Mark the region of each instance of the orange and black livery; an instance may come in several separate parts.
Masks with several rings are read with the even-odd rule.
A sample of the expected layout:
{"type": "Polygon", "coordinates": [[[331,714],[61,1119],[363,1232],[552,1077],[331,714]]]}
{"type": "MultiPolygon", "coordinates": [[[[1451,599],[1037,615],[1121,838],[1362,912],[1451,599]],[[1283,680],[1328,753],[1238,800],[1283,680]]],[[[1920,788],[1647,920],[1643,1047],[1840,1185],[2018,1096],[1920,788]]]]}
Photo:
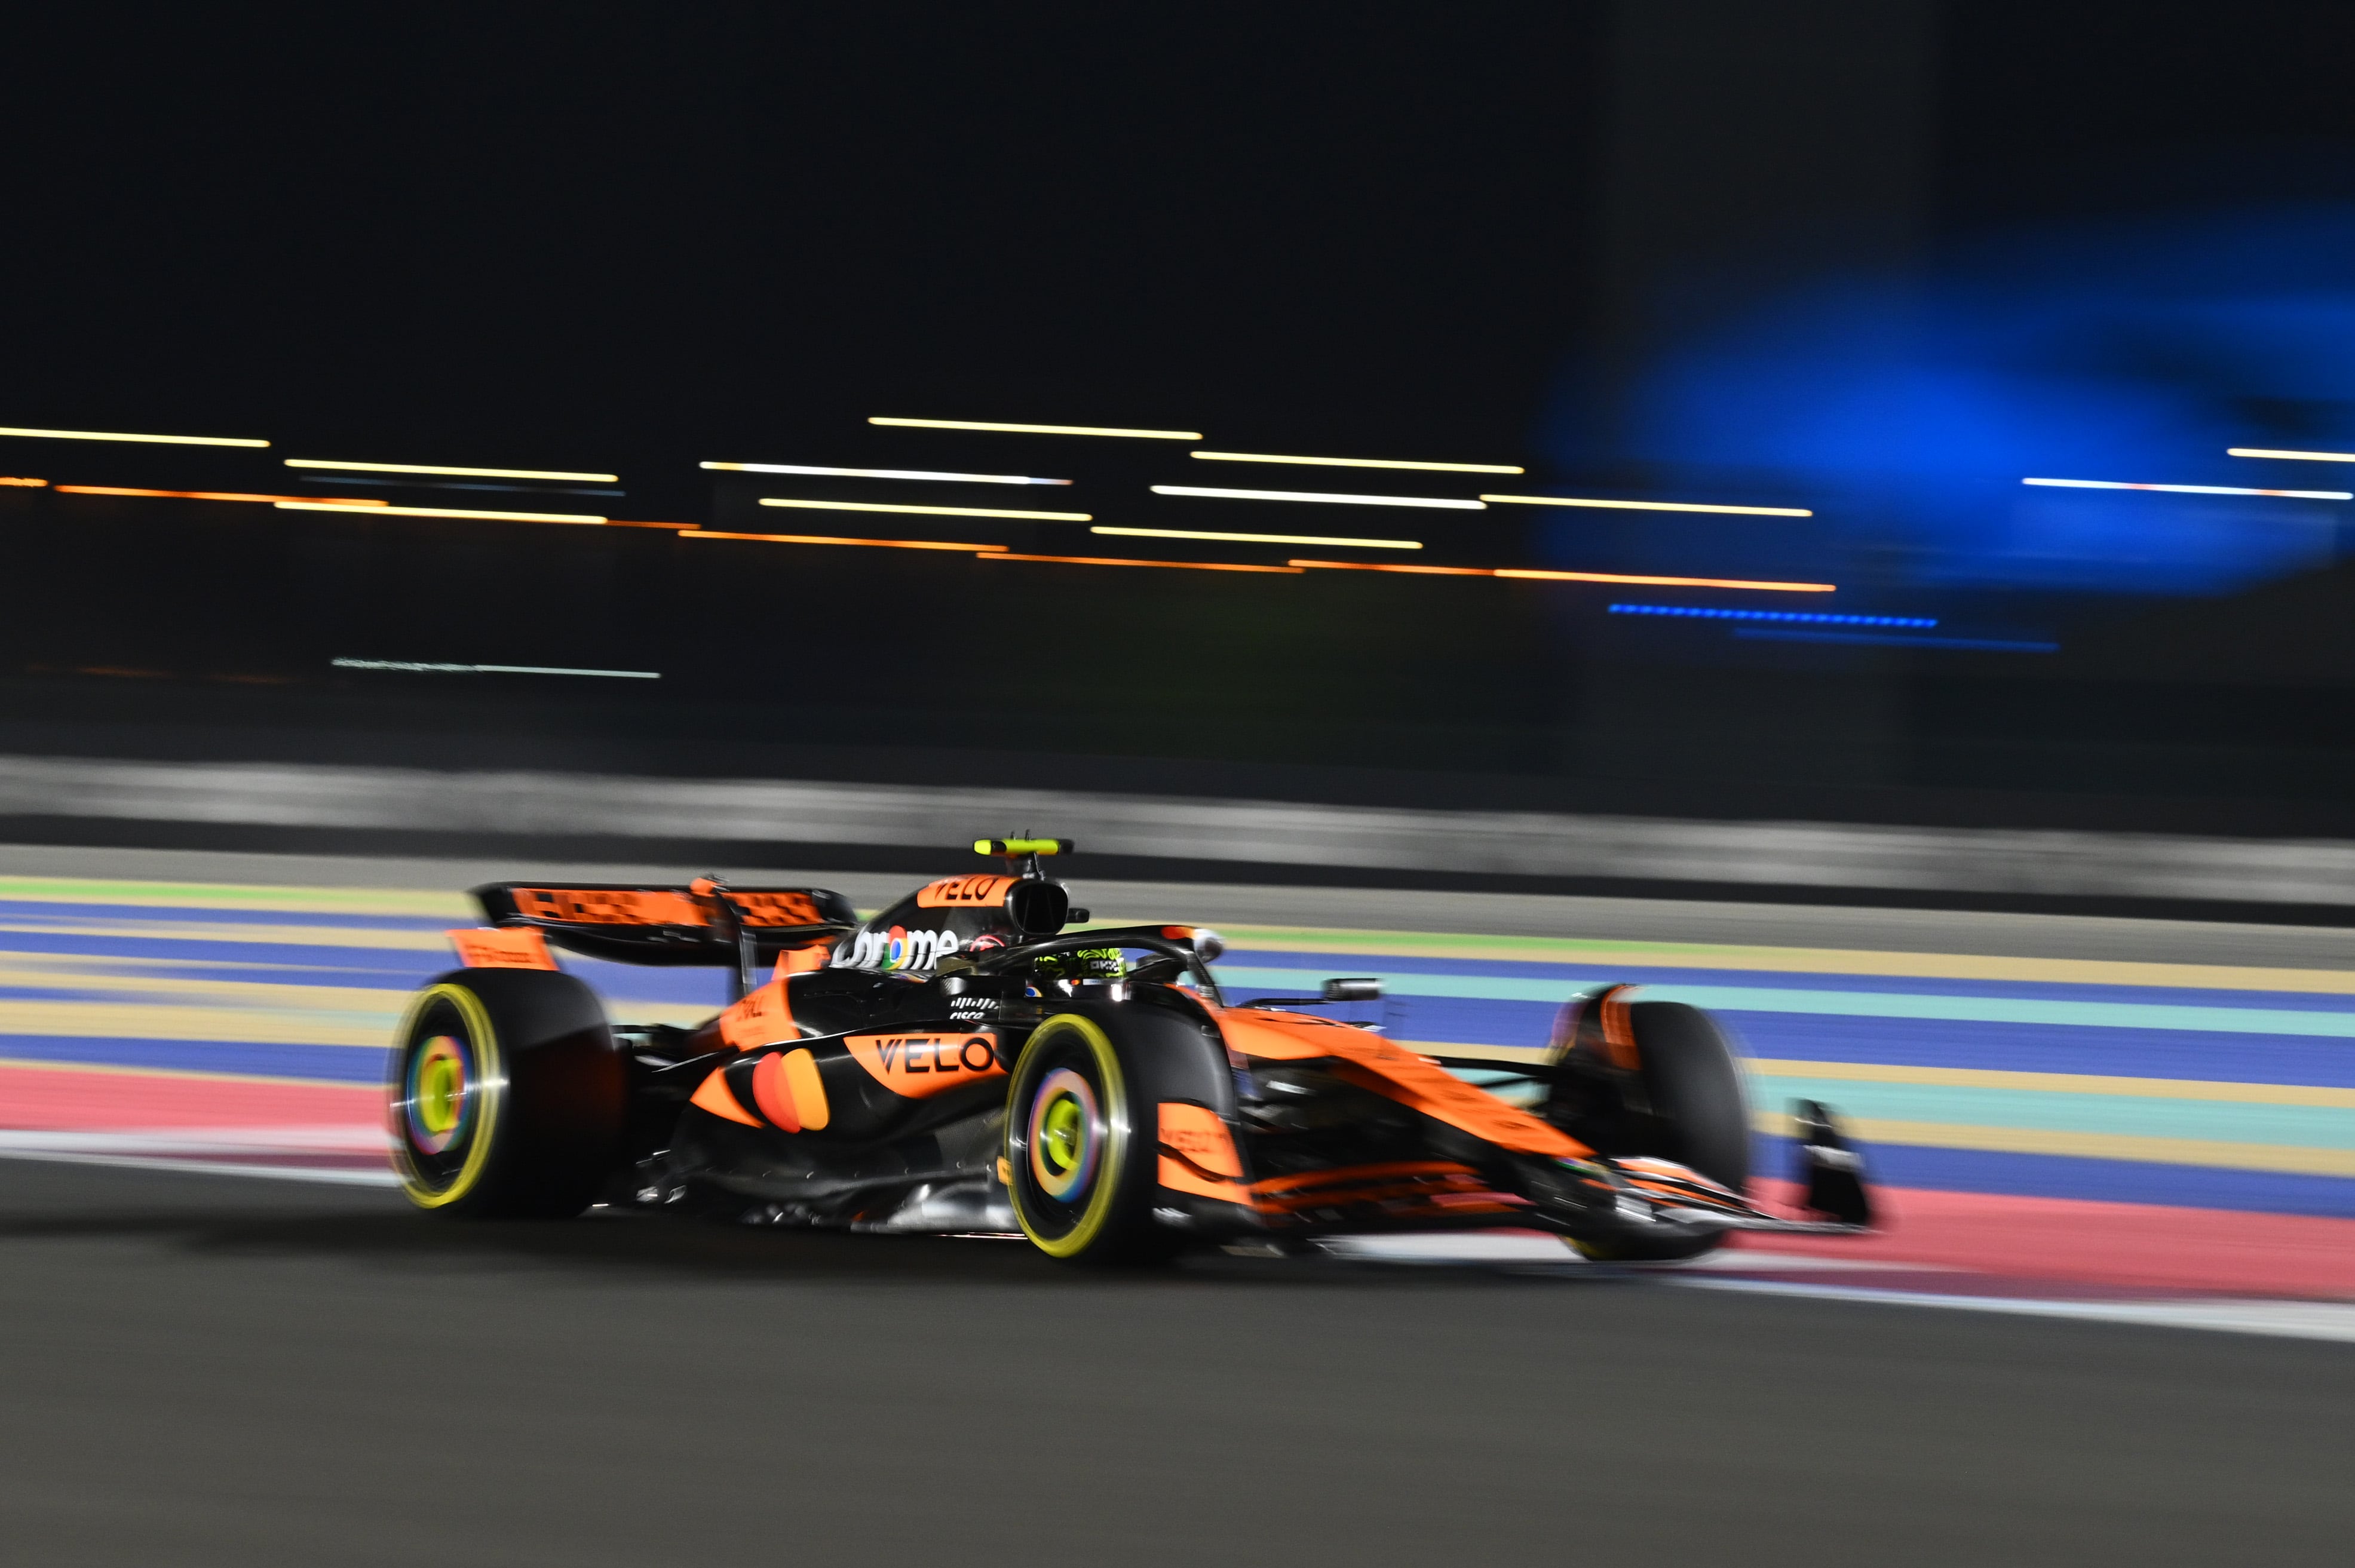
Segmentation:
{"type": "Polygon", "coordinates": [[[1860,1160],[1822,1106],[1799,1106],[1804,1211],[1772,1213],[1750,1197],[1750,1110],[1724,1036],[1699,1009],[1613,986],[1566,1006],[1541,1059],[1510,1065],[1431,1056],[1328,1015],[1327,1004],[1378,995],[1372,980],[1328,980],[1318,996],[1228,1003],[1216,982],[1217,933],[1187,923],[1098,927],[1039,867],[1069,843],[1019,838],[975,842],[1000,869],[941,878],[868,919],[826,889],[733,887],[709,877],[675,886],[505,882],[474,890],[486,924],[451,934],[462,965],[420,990],[400,1027],[388,1095],[396,1168],[413,1203],[447,1215],[572,1215],[593,1204],[869,1232],[1020,1234],[1047,1254],[1077,1262],[1154,1260],[1195,1244],[1304,1245],[1338,1234],[1501,1226],[1552,1232],[1595,1259],[1642,1261],[1692,1257],[1737,1230],[1853,1232],[1871,1221],[1860,1160]],[[694,1028],[620,1022],[558,953],[620,963],[703,965],[723,972],[732,1001],[694,1028]]]}

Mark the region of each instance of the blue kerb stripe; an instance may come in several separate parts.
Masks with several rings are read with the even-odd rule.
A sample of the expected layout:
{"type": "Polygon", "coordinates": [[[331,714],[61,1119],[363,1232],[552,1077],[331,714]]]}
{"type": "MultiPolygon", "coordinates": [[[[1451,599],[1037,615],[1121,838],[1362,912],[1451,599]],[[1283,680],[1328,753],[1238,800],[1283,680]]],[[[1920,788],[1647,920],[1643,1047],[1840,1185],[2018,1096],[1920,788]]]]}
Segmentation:
{"type": "Polygon", "coordinates": [[[1929,628],[1939,624],[1934,618],[1729,609],[1624,603],[1610,604],[1609,613],[1751,621],[1929,628]]]}
{"type": "MultiPolygon", "coordinates": [[[[2163,1165],[2071,1157],[1868,1144],[1863,1148],[1870,1179],[1886,1187],[2355,1219],[2355,1179],[2283,1173],[2163,1165]]],[[[1763,1136],[1754,1140],[1754,1166],[1764,1175],[1794,1175],[1792,1145],[1786,1139],[1763,1136]]]]}
{"type": "MultiPolygon", "coordinates": [[[[1795,1014],[1896,1019],[2186,1030],[2231,1035],[2280,1035],[2355,1040],[2355,1014],[2315,1008],[2212,1007],[1803,987],[1670,984],[1646,987],[1647,998],[1689,1003],[1717,1012],[1795,1014]]],[[[1602,975],[1589,978],[1436,975],[1368,967],[1382,981],[1385,997],[1508,1000],[1559,1005],[1607,981],[1602,975]]],[[[1279,994],[1305,994],[1324,977],[1322,969],[1232,967],[1220,972],[1237,989],[1292,987],[1279,994]]]]}

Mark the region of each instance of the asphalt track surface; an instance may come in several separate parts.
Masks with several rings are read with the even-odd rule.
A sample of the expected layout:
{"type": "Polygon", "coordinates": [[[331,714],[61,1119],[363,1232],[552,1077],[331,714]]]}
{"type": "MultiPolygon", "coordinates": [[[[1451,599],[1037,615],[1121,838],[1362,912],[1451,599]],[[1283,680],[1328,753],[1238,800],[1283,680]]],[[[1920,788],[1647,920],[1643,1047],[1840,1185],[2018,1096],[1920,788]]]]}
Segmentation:
{"type": "MultiPolygon", "coordinates": [[[[1156,1275],[1088,1275],[1007,1243],[810,1235],[619,1217],[528,1227],[436,1222],[378,1189],[2,1160],[0,1179],[0,1539],[26,1563],[678,1563],[706,1561],[1003,1563],[1415,1563],[1607,1557],[1649,1563],[2345,1562],[2355,1532],[2355,1361],[2345,1344],[1682,1288],[1655,1278],[1207,1256],[1156,1275]]],[[[1881,945],[2344,966],[2350,933],[2006,917],[1545,901],[1521,912],[1495,897],[1201,888],[1188,892],[1189,917],[1497,931],[1588,915],[1627,938],[1836,942],[1843,920],[1881,945]]],[[[47,850],[86,876],[233,875],[222,861],[47,850]]],[[[387,883],[384,861],[350,870],[265,859],[250,880],[387,883]]],[[[865,903],[905,880],[829,878],[865,903]]],[[[12,850],[7,870],[48,869],[12,850]]]]}
{"type": "Polygon", "coordinates": [[[30,1563],[677,1563],[739,1561],[976,1564],[1577,1561],[1806,1563],[2344,1562],[2355,1504],[2346,1482],[2355,1369],[2343,1346],[1679,1290],[1654,1284],[1214,1257],[1159,1277],[1086,1277],[1004,1243],[811,1236],[626,1219],[517,1227],[437,1224],[379,1191],[12,1162],[0,1168],[0,1376],[7,1408],[0,1500],[11,1560],[30,1563]]]}

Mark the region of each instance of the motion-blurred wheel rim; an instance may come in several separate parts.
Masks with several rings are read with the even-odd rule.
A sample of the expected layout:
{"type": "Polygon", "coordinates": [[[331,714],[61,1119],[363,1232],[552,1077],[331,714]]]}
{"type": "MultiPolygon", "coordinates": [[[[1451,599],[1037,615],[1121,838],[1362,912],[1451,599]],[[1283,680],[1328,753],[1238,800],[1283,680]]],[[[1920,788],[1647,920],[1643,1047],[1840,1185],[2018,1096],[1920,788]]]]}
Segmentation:
{"type": "Polygon", "coordinates": [[[1042,1191],[1060,1202],[1073,1202],[1084,1199],[1102,1145],[1102,1119],[1095,1093],[1084,1078],[1070,1068],[1058,1068],[1046,1076],[1033,1103],[1028,1138],[1031,1173],[1042,1191]]]}
{"type": "Polygon", "coordinates": [[[408,1074],[404,1120],[412,1148],[422,1156],[442,1155],[462,1137],[472,1106],[472,1051],[460,1037],[445,1034],[431,1037],[413,1052],[408,1074]]]}

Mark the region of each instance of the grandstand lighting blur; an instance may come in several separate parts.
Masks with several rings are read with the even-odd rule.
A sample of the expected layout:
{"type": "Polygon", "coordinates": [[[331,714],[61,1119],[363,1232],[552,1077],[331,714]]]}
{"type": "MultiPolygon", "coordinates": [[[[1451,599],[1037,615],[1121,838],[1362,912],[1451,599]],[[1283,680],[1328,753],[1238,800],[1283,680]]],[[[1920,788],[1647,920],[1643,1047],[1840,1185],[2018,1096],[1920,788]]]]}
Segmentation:
{"type": "Polygon", "coordinates": [[[1298,562],[1282,566],[1249,564],[1216,563],[1144,559],[1066,557],[1054,555],[1001,553],[981,555],[980,559],[987,560],[1039,562],[1118,567],[1144,567],[1252,573],[1302,574],[1298,562]]]}
{"type": "Polygon", "coordinates": [[[1482,502],[1463,499],[1222,488],[1156,485],[1150,487],[1153,493],[1165,496],[1360,505],[1454,509],[1487,509],[1482,502]]]}
{"type": "Polygon", "coordinates": [[[272,504],[279,509],[347,513],[363,512],[367,515],[468,519],[524,521],[602,526],[609,521],[605,517],[591,515],[385,506],[369,503],[354,504],[328,501],[281,501],[272,504]]]}
{"type": "Polygon", "coordinates": [[[44,479],[23,477],[0,476],[0,486],[19,487],[45,487],[49,483],[44,479]]]}
{"type": "Polygon", "coordinates": [[[1188,455],[1198,460],[1259,463],[1289,465],[1325,465],[1425,471],[1520,475],[1527,471],[1521,466],[1415,461],[1304,456],[1195,451],[1188,455]]]}
{"type": "Polygon", "coordinates": [[[123,443],[267,448],[271,443],[258,439],[70,431],[10,427],[0,427],[0,436],[41,439],[61,439],[123,443]]]}
{"type": "Polygon", "coordinates": [[[1099,526],[1091,528],[1090,533],[1098,535],[1216,541],[1409,549],[1423,549],[1421,541],[1235,532],[1218,532],[1099,526]]]}
{"type": "Polygon", "coordinates": [[[2227,449],[2228,455],[2245,458],[2264,458],[2341,463],[2355,463],[2355,453],[2269,449],[2235,448],[2227,449]]]}
{"type": "Polygon", "coordinates": [[[2355,493],[2170,484],[2139,483],[2030,477],[2022,479],[2023,485],[2094,489],[2146,491],[2186,494],[2258,496],[2334,501],[2355,500],[2355,493]]]}
{"type": "Polygon", "coordinates": [[[1204,439],[1202,432],[1123,428],[941,420],[873,416],[867,422],[882,426],[1000,432],[1197,441],[1204,439]]]}
{"type": "Polygon", "coordinates": [[[762,497],[758,504],[763,507],[878,513],[1082,522],[1092,521],[1092,514],[1044,511],[814,500],[810,499],[762,497]]]}
{"type": "Polygon", "coordinates": [[[694,540],[712,539],[773,542],[804,545],[852,546],[981,553],[1002,551],[1008,547],[991,544],[978,545],[969,542],[903,540],[726,532],[681,528],[679,538],[694,540]]]}
{"type": "Polygon", "coordinates": [[[900,470],[886,470],[783,464],[702,462],[698,467],[714,471],[967,483],[980,483],[1032,485],[1071,485],[1072,480],[1033,476],[900,470]]]}
{"type": "Polygon", "coordinates": [[[618,483],[619,475],[612,474],[432,465],[299,459],[284,459],[285,465],[297,468],[356,472],[610,483],[618,483]]]}
{"type": "Polygon", "coordinates": [[[1834,584],[1809,582],[1720,579],[1654,575],[1574,572],[1530,569],[1476,569],[1295,560],[1288,564],[1307,569],[1492,577],[1501,579],[1549,581],[1781,592],[1829,592],[1838,591],[1834,584]]]}
{"type": "Polygon", "coordinates": [[[1668,503],[1605,498],[1584,498],[1498,495],[1484,495],[1480,499],[1491,503],[1590,508],[1805,517],[1813,516],[1811,509],[1692,503],[1668,503]]]}
{"type": "Polygon", "coordinates": [[[190,492],[143,488],[62,485],[54,486],[59,493],[69,494],[158,498],[186,498],[229,502],[269,504],[304,503],[330,505],[336,509],[386,509],[387,504],[380,500],[366,498],[350,498],[319,504],[318,498],[238,493],[190,492]]]}

